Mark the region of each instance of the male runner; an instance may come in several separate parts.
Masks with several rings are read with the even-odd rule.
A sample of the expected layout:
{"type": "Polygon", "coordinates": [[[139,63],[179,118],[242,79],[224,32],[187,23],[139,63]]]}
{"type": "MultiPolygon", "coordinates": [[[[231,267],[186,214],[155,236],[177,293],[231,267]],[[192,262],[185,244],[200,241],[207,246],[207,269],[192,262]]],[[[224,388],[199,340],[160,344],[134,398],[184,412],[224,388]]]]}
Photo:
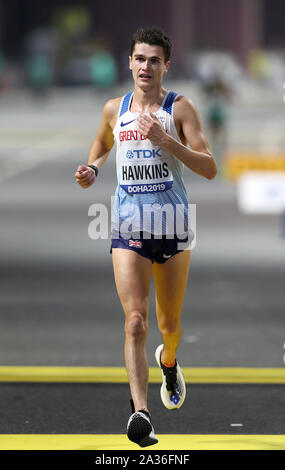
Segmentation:
{"type": "Polygon", "coordinates": [[[184,166],[208,179],[214,178],[217,172],[216,163],[203,132],[199,116],[193,104],[186,98],[162,87],[162,81],[170,66],[171,43],[164,32],[156,28],[138,30],[133,37],[128,65],[132,72],[134,83],[134,92],[109,101],[104,106],[102,122],[89,152],[88,165],[80,165],[75,174],[77,182],[84,188],[91,187],[98,175],[98,170],[104,163],[115,141],[117,146],[117,171],[118,183],[113,211],[111,249],[116,287],[125,315],[125,361],[132,399],[132,414],[127,425],[127,434],[130,440],[144,447],[157,443],[147,402],[148,382],[148,364],[145,346],[148,330],[148,306],[150,282],[153,274],[156,291],[156,310],[158,326],[162,336],[162,344],[157,348],[155,356],[162,373],[161,400],[168,409],[180,408],[185,398],[186,388],[182,372],[176,359],[176,352],[180,342],[182,331],[180,318],[187,281],[190,262],[190,244],[193,234],[188,224],[188,201],[182,175],[184,166]]]}

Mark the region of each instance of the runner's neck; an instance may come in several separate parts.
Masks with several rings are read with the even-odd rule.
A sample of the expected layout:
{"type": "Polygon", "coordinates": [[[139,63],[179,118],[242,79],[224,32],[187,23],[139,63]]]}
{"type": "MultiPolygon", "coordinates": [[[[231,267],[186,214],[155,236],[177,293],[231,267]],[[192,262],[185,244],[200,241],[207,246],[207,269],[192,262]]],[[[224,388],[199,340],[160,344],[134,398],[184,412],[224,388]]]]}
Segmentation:
{"type": "Polygon", "coordinates": [[[168,90],[161,88],[158,90],[150,90],[149,92],[145,92],[140,89],[135,89],[130,106],[130,111],[134,113],[142,113],[157,112],[164,100],[168,90]]]}

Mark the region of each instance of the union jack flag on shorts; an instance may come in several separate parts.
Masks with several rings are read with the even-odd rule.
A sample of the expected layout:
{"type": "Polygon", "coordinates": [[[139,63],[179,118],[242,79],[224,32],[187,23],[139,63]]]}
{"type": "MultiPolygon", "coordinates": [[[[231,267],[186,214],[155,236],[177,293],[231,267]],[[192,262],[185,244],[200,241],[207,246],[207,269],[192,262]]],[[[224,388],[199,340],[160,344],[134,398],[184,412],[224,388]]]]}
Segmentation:
{"type": "Polygon", "coordinates": [[[135,240],[136,241],[132,240],[129,240],[129,246],[132,247],[141,248],[142,246],[142,242],[135,240]]]}

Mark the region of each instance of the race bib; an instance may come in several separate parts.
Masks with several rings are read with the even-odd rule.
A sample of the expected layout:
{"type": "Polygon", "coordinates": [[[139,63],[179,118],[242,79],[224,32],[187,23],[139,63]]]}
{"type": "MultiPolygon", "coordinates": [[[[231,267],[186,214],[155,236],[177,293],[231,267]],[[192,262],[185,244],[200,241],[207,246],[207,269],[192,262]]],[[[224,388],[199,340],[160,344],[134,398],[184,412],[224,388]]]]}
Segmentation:
{"type": "Polygon", "coordinates": [[[170,166],[169,157],[163,156],[161,148],[154,148],[150,149],[138,149],[126,150],[125,154],[121,156],[120,175],[120,185],[128,194],[141,193],[150,193],[166,191],[172,187],[173,183],[173,176],[170,166]]]}

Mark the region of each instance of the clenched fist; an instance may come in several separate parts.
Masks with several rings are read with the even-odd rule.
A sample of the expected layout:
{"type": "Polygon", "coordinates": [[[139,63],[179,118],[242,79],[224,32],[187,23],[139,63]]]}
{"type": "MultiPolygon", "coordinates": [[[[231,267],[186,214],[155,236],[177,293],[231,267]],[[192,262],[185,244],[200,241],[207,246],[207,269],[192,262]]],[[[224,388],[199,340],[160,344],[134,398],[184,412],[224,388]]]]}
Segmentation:
{"type": "Polygon", "coordinates": [[[91,168],[86,165],[79,165],[75,174],[75,177],[77,182],[82,188],[86,189],[88,188],[95,182],[96,178],[95,171],[91,168]]]}
{"type": "Polygon", "coordinates": [[[166,139],[167,139],[167,135],[160,122],[158,118],[152,112],[149,116],[145,114],[141,114],[137,119],[138,127],[138,132],[146,138],[150,140],[153,144],[158,145],[163,145],[166,139]]]}

